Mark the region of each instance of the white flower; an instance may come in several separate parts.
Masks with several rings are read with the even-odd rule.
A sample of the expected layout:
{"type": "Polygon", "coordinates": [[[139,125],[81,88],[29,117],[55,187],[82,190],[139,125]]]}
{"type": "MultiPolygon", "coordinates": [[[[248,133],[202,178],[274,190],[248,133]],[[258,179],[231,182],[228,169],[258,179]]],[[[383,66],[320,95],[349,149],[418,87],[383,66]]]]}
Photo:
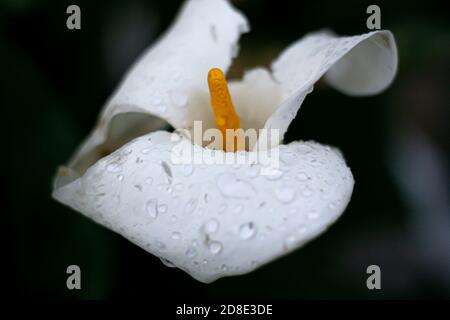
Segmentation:
{"type": "MultiPolygon", "coordinates": [[[[168,131],[156,131],[168,123],[175,128],[191,129],[195,120],[201,120],[204,128],[215,127],[208,90],[207,75],[212,67],[227,71],[236,52],[239,35],[248,30],[246,19],[225,0],[188,0],[171,29],[139,59],[104,108],[98,124],[66,167],[61,168],[56,176],[53,197],[99,223],[122,235],[147,251],[161,258],[163,262],[181,268],[199,281],[211,282],[221,277],[247,273],[299,247],[321,233],[341,215],[349,201],[353,187],[353,177],[339,151],[313,142],[294,142],[287,145],[278,145],[307,94],[311,92],[314,84],[324,75],[328,84],[347,94],[356,96],[379,93],[391,83],[397,69],[397,55],[395,42],[390,31],[379,31],[352,37],[339,37],[323,32],[309,34],[286,49],[272,65],[272,71],[260,68],[247,72],[243,80],[230,83],[230,92],[243,128],[280,129],[281,137],[270,140],[269,149],[279,150],[281,160],[279,173],[269,176],[259,174],[263,167],[260,163],[237,165],[173,164],[171,154],[177,143],[168,131]]],[[[195,146],[195,150],[209,158],[223,152],[195,146]]],[[[240,151],[232,154],[237,158],[246,156],[252,152],[240,151]]]]}

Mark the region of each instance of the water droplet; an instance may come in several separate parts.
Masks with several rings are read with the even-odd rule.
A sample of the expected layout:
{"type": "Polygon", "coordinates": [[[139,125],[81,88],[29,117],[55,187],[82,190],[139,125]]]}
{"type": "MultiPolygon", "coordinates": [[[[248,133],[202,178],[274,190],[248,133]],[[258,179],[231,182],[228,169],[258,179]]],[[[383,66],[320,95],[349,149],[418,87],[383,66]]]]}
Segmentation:
{"type": "Polygon", "coordinates": [[[310,211],[307,215],[307,218],[313,220],[318,218],[319,216],[318,212],[313,210],[314,211],[310,211]]]}
{"type": "Polygon", "coordinates": [[[254,190],[251,184],[239,178],[235,174],[227,173],[223,173],[218,176],[217,181],[217,185],[222,194],[226,197],[243,198],[249,198],[254,194],[254,190]]]}
{"type": "Polygon", "coordinates": [[[210,234],[217,232],[217,229],[218,231],[220,225],[218,220],[213,218],[209,220],[204,224],[204,229],[205,233],[210,234]]]}
{"type": "Polygon", "coordinates": [[[205,259],[201,262],[205,265],[209,264],[208,263],[208,260],[205,259]]]}
{"type": "Polygon", "coordinates": [[[161,250],[165,250],[166,249],[166,245],[162,242],[160,241],[156,241],[156,247],[161,250]]]}
{"type": "Polygon", "coordinates": [[[259,168],[257,166],[253,165],[254,166],[249,166],[251,167],[246,170],[246,175],[251,178],[254,178],[259,175],[259,168]]]}
{"type": "Polygon", "coordinates": [[[157,207],[157,203],[156,199],[151,199],[146,202],[146,210],[149,215],[151,218],[156,219],[158,215],[158,211],[156,205],[157,207]]]}
{"type": "Polygon", "coordinates": [[[108,164],[106,168],[107,170],[107,171],[115,173],[122,171],[122,165],[118,163],[114,162],[115,163],[108,164]]]}
{"type": "Polygon", "coordinates": [[[174,240],[179,240],[181,238],[181,234],[178,232],[173,232],[171,238],[174,240]]]}
{"type": "Polygon", "coordinates": [[[330,209],[335,209],[336,205],[334,202],[330,202],[328,206],[330,209]]]}
{"type": "Polygon", "coordinates": [[[123,181],[124,177],[123,175],[118,175],[117,178],[119,181],[123,181]]]}
{"type": "Polygon", "coordinates": [[[297,151],[302,154],[308,154],[312,152],[312,148],[310,146],[302,144],[301,144],[297,147],[297,151]]]}
{"type": "Polygon", "coordinates": [[[303,225],[301,225],[298,229],[298,233],[301,234],[305,233],[307,229],[307,227],[303,225]]]}
{"type": "Polygon", "coordinates": [[[280,154],[280,159],[284,164],[289,165],[290,165],[296,162],[297,159],[295,154],[289,151],[287,151],[280,154]]]}
{"type": "Polygon", "coordinates": [[[153,178],[152,177],[148,177],[145,179],[145,183],[149,185],[152,185],[153,181],[153,178]]]}
{"type": "Polygon", "coordinates": [[[184,208],[184,213],[189,214],[190,214],[196,209],[198,202],[198,200],[196,199],[190,199],[186,204],[184,208]]]}
{"type": "Polygon", "coordinates": [[[278,200],[283,203],[290,203],[295,197],[295,191],[293,188],[287,187],[280,187],[275,190],[275,195],[278,200]]]}
{"type": "Polygon", "coordinates": [[[197,252],[195,248],[188,248],[185,254],[186,254],[186,256],[190,259],[192,259],[196,257],[197,256],[197,252]]]}
{"type": "Polygon", "coordinates": [[[174,222],[176,222],[178,220],[177,216],[173,215],[171,217],[171,221],[174,222]]]}
{"type": "Polygon", "coordinates": [[[165,204],[161,204],[157,206],[157,209],[158,213],[163,213],[167,212],[168,206],[165,204]]]}
{"type": "Polygon", "coordinates": [[[225,204],[221,204],[218,210],[219,214],[223,214],[227,209],[227,205],[225,204]]]}
{"type": "Polygon", "coordinates": [[[312,167],[319,167],[321,163],[316,159],[315,160],[314,158],[310,160],[310,163],[312,167]]]}
{"type": "Polygon", "coordinates": [[[221,266],[221,270],[223,271],[227,271],[228,270],[228,266],[224,264],[221,266]]]}
{"type": "Polygon", "coordinates": [[[170,97],[173,103],[178,107],[182,107],[186,106],[188,99],[186,95],[182,93],[174,91],[170,93],[170,97]]]}
{"type": "Polygon", "coordinates": [[[152,150],[150,148],[145,148],[141,150],[141,153],[143,154],[147,154],[152,150]]]}
{"type": "Polygon", "coordinates": [[[192,244],[194,247],[198,247],[199,243],[198,241],[194,239],[193,241],[192,239],[192,244]]]}
{"type": "Polygon", "coordinates": [[[246,240],[252,238],[256,233],[256,227],[253,222],[249,222],[241,225],[239,229],[239,234],[242,239],[246,240]]]}
{"type": "Polygon", "coordinates": [[[217,241],[210,241],[208,244],[208,250],[209,250],[211,254],[216,255],[220,253],[222,251],[223,247],[221,243],[217,241]]]}
{"type": "Polygon", "coordinates": [[[286,249],[290,247],[295,243],[296,239],[297,238],[293,235],[289,235],[285,240],[284,244],[286,248],[286,249]]]}
{"type": "Polygon", "coordinates": [[[279,179],[282,177],[283,173],[281,170],[277,169],[269,169],[265,170],[265,176],[267,180],[274,181],[279,179]]]}
{"type": "Polygon", "coordinates": [[[308,175],[306,173],[302,172],[301,172],[299,173],[298,173],[296,177],[297,179],[297,180],[301,181],[305,181],[308,180],[308,175]]]}
{"type": "Polygon", "coordinates": [[[166,266],[171,268],[175,268],[176,267],[173,263],[168,260],[164,258],[160,257],[161,262],[166,266]]]}
{"type": "Polygon", "coordinates": [[[188,164],[189,165],[185,165],[182,167],[182,171],[185,176],[190,176],[194,172],[194,168],[193,166],[188,164]]]}

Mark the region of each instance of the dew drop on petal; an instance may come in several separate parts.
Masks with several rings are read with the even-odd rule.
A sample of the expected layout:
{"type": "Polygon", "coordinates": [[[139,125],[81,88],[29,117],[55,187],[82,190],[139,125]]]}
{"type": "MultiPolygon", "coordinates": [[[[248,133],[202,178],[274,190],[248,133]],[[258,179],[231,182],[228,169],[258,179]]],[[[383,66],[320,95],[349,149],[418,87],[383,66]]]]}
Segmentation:
{"type": "Polygon", "coordinates": [[[292,247],[292,246],[295,242],[296,241],[296,237],[294,235],[290,235],[287,237],[286,238],[284,242],[285,247],[288,248],[292,247]]]}
{"type": "Polygon", "coordinates": [[[283,172],[281,170],[275,169],[273,170],[266,170],[266,174],[267,173],[265,176],[267,180],[274,181],[279,179],[283,176],[283,172]]]}
{"type": "Polygon", "coordinates": [[[188,248],[186,252],[185,253],[188,258],[191,259],[195,258],[197,255],[197,250],[194,248],[188,248]]]}
{"type": "Polygon", "coordinates": [[[298,229],[298,233],[300,234],[304,234],[306,232],[307,228],[305,225],[300,225],[298,229]]]}
{"type": "Polygon", "coordinates": [[[287,187],[280,187],[276,189],[275,190],[275,195],[278,200],[283,203],[290,203],[295,197],[295,191],[293,188],[287,187]]]}
{"type": "Polygon", "coordinates": [[[176,267],[173,263],[168,260],[164,258],[160,257],[161,262],[166,266],[171,268],[175,268],[176,267]]]}
{"type": "Polygon", "coordinates": [[[216,241],[209,241],[208,244],[208,249],[211,254],[215,255],[219,254],[222,250],[223,249],[223,245],[220,242],[216,241]]]}
{"type": "Polygon", "coordinates": [[[156,199],[152,199],[147,201],[145,207],[147,212],[151,218],[156,219],[158,215],[157,204],[157,203],[156,199]]]}
{"type": "Polygon", "coordinates": [[[246,240],[252,238],[256,233],[256,227],[253,222],[249,222],[241,225],[239,229],[239,234],[242,239],[246,240]]]}
{"type": "Polygon", "coordinates": [[[318,218],[319,216],[318,212],[313,210],[314,211],[310,211],[307,215],[307,218],[313,220],[318,218]]]}
{"type": "Polygon", "coordinates": [[[192,165],[188,164],[182,167],[182,171],[185,176],[189,176],[193,174],[194,170],[194,167],[192,165]]]}
{"type": "Polygon", "coordinates": [[[297,174],[296,179],[300,181],[304,181],[308,180],[308,177],[306,173],[302,172],[301,172],[297,174]]]}
{"type": "Polygon", "coordinates": [[[174,240],[179,240],[181,238],[181,234],[178,232],[173,232],[171,238],[174,240]]]}
{"type": "Polygon", "coordinates": [[[170,97],[175,106],[179,107],[183,107],[186,106],[188,99],[186,95],[182,93],[174,91],[170,93],[170,97]]]}
{"type": "Polygon", "coordinates": [[[115,173],[123,171],[122,170],[122,165],[118,163],[110,163],[112,164],[108,164],[106,168],[107,170],[107,171],[115,173]]]}
{"type": "Polygon", "coordinates": [[[220,214],[224,213],[227,209],[227,205],[225,204],[221,204],[218,210],[219,214],[220,214]]]}
{"type": "Polygon", "coordinates": [[[302,154],[308,154],[312,152],[312,148],[310,146],[306,145],[300,145],[297,147],[297,151],[302,154]]]}
{"type": "Polygon", "coordinates": [[[256,166],[249,166],[251,167],[247,169],[246,172],[245,172],[248,177],[253,178],[254,178],[259,175],[259,168],[256,166]]]}
{"type": "Polygon", "coordinates": [[[163,213],[167,212],[168,206],[165,204],[161,204],[157,206],[157,209],[158,213],[163,213]]]}
{"type": "Polygon", "coordinates": [[[318,167],[322,164],[316,159],[314,158],[310,160],[310,163],[312,167],[318,167]]]}
{"type": "Polygon", "coordinates": [[[166,245],[162,242],[160,241],[156,241],[156,247],[161,250],[165,250],[166,249],[166,245]]]}
{"type": "Polygon", "coordinates": [[[198,200],[196,199],[190,199],[186,204],[184,208],[184,213],[189,214],[190,214],[196,209],[198,202],[198,200]]]}
{"type": "Polygon", "coordinates": [[[220,225],[218,220],[213,218],[209,220],[204,224],[204,229],[205,233],[210,234],[214,233],[218,231],[220,225]]]}

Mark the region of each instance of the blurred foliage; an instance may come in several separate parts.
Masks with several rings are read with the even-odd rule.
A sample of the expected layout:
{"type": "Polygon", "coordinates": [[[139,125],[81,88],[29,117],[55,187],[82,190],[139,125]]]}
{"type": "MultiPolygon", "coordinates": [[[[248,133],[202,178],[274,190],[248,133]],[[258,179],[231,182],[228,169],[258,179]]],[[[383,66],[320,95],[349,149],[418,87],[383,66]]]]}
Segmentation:
{"type": "MultiPolygon", "coordinates": [[[[432,65],[440,69],[448,68],[450,53],[449,11],[429,1],[378,1],[382,11],[382,27],[393,31],[399,45],[400,69],[396,82],[388,91],[375,97],[352,99],[321,85],[306,100],[288,133],[287,140],[310,139],[337,146],[342,150],[355,176],[356,184],[352,201],[342,218],[326,233],[303,248],[248,275],[223,279],[209,285],[198,283],[183,272],[163,266],[158,259],[51,199],[51,181],[57,167],[65,162],[94,125],[98,112],[131,62],[169,26],[182,1],[173,0],[145,1],[9,1],[1,2],[0,54],[3,67],[2,117],[5,133],[3,210],[7,277],[6,281],[10,294],[38,298],[61,298],[156,297],[163,298],[197,297],[218,298],[416,298],[449,297],[450,291],[439,279],[421,271],[420,266],[403,259],[411,247],[405,231],[408,210],[387,168],[386,146],[399,115],[389,110],[402,82],[419,67],[423,69],[432,65]],[[383,273],[383,290],[376,292],[366,290],[366,266],[379,263],[383,273]],[[70,291],[65,288],[66,266],[77,263],[82,269],[82,291],[70,291]],[[74,3],[82,8],[82,27],[81,31],[68,31],[65,26],[67,6],[74,3]]],[[[285,47],[309,31],[329,28],[340,34],[366,33],[367,1],[272,1],[238,0],[234,4],[248,16],[253,31],[242,38],[241,53],[231,71],[231,76],[240,76],[243,70],[260,64],[267,65],[285,47]]]]}

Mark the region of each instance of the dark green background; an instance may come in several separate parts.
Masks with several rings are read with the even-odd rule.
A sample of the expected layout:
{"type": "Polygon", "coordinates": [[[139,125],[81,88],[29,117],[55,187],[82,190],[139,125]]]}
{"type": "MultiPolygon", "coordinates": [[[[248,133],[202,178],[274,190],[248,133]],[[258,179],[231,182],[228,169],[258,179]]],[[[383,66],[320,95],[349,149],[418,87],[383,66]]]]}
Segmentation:
{"type": "MultiPolygon", "coordinates": [[[[356,183],[352,201],[341,219],[327,232],[303,248],[248,275],[222,279],[208,285],[197,282],[183,272],[163,266],[159,259],[51,199],[51,180],[57,166],[65,162],[94,125],[98,112],[132,61],[169,26],[180,5],[181,1],[26,1],[2,0],[0,7],[1,26],[2,98],[3,141],[2,164],[4,246],[2,264],[5,269],[3,282],[10,294],[35,298],[98,298],[121,297],[162,298],[218,298],[429,298],[450,297],[450,270],[445,269],[434,245],[419,249],[417,234],[411,226],[413,208],[392,173],[391,150],[398,147],[393,141],[408,128],[421,131],[448,162],[450,41],[449,10],[431,1],[378,1],[382,11],[382,27],[393,31],[398,44],[400,67],[395,83],[385,92],[375,97],[350,98],[320,84],[306,100],[288,133],[287,140],[310,139],[337,146],[342,150],[355,177],[356,183]],[[380,265],[382,272],[382,291],[366,290],[366,267],[371,264],[380,265]],[[66,266],[76,264],[82,268],[82,291],[66,290],[66,266]],[[82,29],[77,31],[66,30],[66,7],[78,3],[82,12],[82,29]],[[422,252],[430,253],[433,258],[423,259],[422,252]]],[[[239,76],[245,68],[268,63],[286,46],[307,32],[328,27],[340,34],[366,33],[366,7],[373,2],[355,1],[269,1],[242,0],[232,2],[249,17],[252,32],[242,37],[240,55],[231,71],[231,76],[239,76]]]]}

